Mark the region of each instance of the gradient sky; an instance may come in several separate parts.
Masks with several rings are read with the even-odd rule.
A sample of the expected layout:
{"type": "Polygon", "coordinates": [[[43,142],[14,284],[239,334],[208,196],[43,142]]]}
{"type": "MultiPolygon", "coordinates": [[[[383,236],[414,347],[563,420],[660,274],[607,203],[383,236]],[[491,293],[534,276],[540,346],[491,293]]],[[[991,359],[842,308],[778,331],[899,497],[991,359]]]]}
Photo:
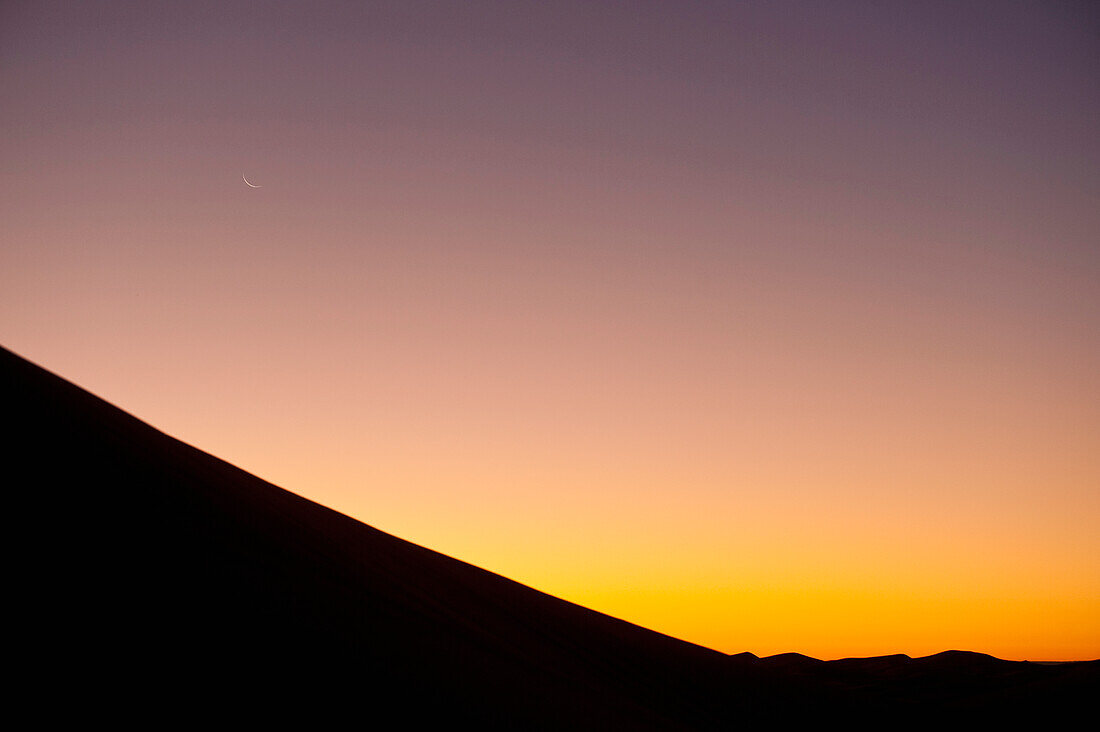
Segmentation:
{"type": "Polygon", "coordinates": [[[1015,659],[1100,658],[1100,13],[1093,2],[661,2],[219,2],[2,2],[0,14],[0,342],[164,430],[269,480],[395,534],[610,614],[726,652],[800,652],[823,658],[963,648],[1015,659]]]}

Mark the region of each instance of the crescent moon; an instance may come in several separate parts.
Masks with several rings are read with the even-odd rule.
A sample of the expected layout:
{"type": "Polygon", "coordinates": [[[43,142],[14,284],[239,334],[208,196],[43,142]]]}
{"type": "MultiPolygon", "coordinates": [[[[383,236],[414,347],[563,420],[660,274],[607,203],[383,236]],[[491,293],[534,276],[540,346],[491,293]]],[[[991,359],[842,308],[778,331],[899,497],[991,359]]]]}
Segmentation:
{"type": "Polygon", "coordinates": [[[259,188],[264,187],[261,185],[255,185],[249,182],[245,176],[246,175],[242,174],[242,178],[246,184],[247,185],[252,188],[259,188]]]}

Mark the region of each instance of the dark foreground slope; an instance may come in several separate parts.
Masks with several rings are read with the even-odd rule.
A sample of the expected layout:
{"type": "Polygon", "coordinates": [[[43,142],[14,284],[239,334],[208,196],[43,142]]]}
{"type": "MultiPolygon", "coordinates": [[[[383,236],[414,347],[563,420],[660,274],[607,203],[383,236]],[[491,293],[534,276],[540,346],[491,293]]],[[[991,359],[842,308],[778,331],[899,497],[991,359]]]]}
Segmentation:
{"type": "Polygon", "coordinates": [[[901,657],[824,663],[801,657],[728,657],[580,607],[391,536],[279,488],[161,433],[52,374],[0,348],[0,379],[6,420],[16,436],[5,445],[9,489],[10,521],[31,538],[17,562],[29,580],[18,601],[30,610],[13,632],[30,651],[20,669],[30,689],[47,692],[71,712],[113,716],[226,714],[228,708],[252,721],[295,713],[321,717],[335,710],[356,710],[364,723],[398,719],[404,727],[472,720],[489,726],[616,729],[723,728],[759,716],[812,716],[835,713],[1002,711],[1073,706],[1097,688],[1096,664],[1047,667],[966,655],[914,660],[901,657]]]}

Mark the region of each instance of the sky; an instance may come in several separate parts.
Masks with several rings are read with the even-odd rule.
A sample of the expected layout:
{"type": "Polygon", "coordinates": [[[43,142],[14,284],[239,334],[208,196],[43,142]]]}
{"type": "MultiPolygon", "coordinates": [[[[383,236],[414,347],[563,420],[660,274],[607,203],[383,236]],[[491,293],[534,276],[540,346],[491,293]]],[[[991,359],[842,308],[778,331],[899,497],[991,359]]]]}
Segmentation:
{"type": "Polygon", "coordinates": [[[825,658],[964,649],[1029,660],[1100,659],[1100,13],[1092,2],[225,2],[0,2],[0,343],[192,445],[373,526],[597,610],[725,652],[798,652],[825,658]]]}

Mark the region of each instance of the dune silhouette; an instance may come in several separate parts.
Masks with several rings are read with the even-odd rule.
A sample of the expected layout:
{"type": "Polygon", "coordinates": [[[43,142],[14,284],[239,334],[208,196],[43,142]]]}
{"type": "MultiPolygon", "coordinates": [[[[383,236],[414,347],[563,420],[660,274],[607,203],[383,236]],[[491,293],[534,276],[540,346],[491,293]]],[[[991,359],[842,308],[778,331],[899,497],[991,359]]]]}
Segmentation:
{"type": "Polygon", "coordinates": [[[400,719],[402,727],[463,722],[510,728],[693,729],[725,728],[750,719],[808,718],[857,713],[1050,714],[1087,704],[1100,686],[1100,662],[1035,665],[957,651],[916,659],[901,655],[824,662],[794,653],[762,659],[747,653],[727,656],[570,603],[395,537],[280,488],[175,439],[7,350],[0,349],[5,410],[15,437],[8,440],[8,468],[33,541],[27,548],[36,568],[29,571],[26,672],[81,709],[151,707],[199,714],[227,705],[277,715],[290,708],[357,709],[369,720],[400,719]]]}

